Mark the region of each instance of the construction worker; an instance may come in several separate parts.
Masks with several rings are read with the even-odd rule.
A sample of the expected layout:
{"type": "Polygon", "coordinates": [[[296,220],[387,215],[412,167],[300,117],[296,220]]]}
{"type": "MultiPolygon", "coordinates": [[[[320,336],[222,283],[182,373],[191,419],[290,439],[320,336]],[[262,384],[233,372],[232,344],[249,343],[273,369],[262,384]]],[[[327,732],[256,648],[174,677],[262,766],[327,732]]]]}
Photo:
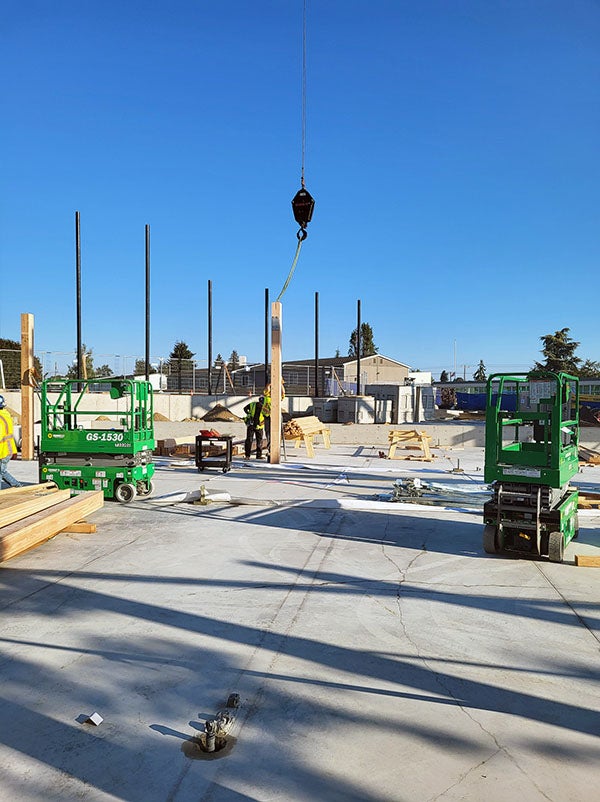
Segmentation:
{"type": "Polygon", "coordinates": [[[262,459],[262,444],[264,429],[264,418],[263,411],[264,397],[262,396],[256,401],[252,401],[244,407],[245,416],[244,421],[247,427],[247,434],[245,442],[245,458],[250,460],[253,441],[256,437],[256,459],[262,459]]]}
{"type": "Polygon", "coordinates": [[[0,490],[4,481],[10,487],[18,487],[22,484],[12,476],[8,470],[8,465],[13,456],[17,451],[16,443],[14,437],[13,419],[6,407],[4,396],[0,395],[0,490]]]}

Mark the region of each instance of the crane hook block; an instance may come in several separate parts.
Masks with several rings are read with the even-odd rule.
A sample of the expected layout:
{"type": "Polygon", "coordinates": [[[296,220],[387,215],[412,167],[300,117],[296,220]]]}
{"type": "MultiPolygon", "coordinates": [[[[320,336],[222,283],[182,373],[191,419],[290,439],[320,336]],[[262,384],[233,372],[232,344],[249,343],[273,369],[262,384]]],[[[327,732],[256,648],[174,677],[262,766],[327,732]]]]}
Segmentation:
{"type": "Polygon", "coordinates": [[[313,213],[315,202],[309,192],[303,187],[296,193],[296,194],[292,200],[292,207],[295,220],[300,225],[301,229],[305,229],[306,225],[310,222],[313,213]]]}

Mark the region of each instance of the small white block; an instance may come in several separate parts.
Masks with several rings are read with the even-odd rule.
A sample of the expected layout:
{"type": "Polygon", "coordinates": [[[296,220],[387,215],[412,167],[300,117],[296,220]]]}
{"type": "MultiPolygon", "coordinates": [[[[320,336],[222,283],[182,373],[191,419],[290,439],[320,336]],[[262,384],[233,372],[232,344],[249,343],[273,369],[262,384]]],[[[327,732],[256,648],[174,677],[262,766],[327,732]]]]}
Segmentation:
{"type": "Polygon", "coordinates": [[[104,719],[96,712],[92,713],[87,720],[87,722],[91,723],[97,726],[101,724],[102,723],[104,719]]]}

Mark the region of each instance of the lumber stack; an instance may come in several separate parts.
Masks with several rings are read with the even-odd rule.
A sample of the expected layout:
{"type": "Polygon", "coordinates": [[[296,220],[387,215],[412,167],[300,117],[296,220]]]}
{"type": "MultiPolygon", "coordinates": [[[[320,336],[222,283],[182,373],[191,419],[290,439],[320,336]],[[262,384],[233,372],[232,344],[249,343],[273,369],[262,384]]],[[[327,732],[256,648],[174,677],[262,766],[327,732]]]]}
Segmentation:
{"type": "Polygon", "coordinates": [[[87,524],[83,528],[81,523],[84,518],[103,506],[104,498],[102,491],[94,491],[84,492],[71,497],[69,490],[59,490],[52,482],[0,491],[0,561],[5,561],[46,541],[62,531],[94,531],[93,525],[87,524]]]}
{"type": "Polygon", "coordinates": [[[589,465],[600,465],[600,452],[593,449],[588,448],[582,445],[579,445],[579,451],[578,453],[580,464],[589,465]]]}
{"type": "Polygon", "coordinates": [[[299,448],[302,443],[305,445],[307,454],[311,458],[315,456],[314,447],[314,443],[315,437],[320,436],[323,438],[323,442],[326,448],[330,448],[330,428],[325,425],[315,416],[307,416],[300,418],[293,418],[284,424],[284,440],[295,440],[295,447],[299,448]]]}

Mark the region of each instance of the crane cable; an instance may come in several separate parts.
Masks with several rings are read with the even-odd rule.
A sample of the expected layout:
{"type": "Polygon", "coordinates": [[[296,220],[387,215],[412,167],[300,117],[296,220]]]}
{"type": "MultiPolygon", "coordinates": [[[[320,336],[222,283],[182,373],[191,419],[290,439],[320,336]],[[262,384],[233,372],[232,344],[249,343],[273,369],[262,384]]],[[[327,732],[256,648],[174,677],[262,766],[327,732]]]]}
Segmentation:
{"type": "Polygon", "coordinates": [[[298,261],[302,244],[307,236],[306,226],[311,219],[314,206],[314,200],[305,188],[306,121],[306,56],[307,0],[303,0],[302,60],[302,79],[301,100],[302,112],[301,153],[301,188],[292,200],[294,216],[300,227],[296,234],[298,241],[295,253],[289,273],[282,289],[276,301],[280,301],[290,283],[298,261]]]}

